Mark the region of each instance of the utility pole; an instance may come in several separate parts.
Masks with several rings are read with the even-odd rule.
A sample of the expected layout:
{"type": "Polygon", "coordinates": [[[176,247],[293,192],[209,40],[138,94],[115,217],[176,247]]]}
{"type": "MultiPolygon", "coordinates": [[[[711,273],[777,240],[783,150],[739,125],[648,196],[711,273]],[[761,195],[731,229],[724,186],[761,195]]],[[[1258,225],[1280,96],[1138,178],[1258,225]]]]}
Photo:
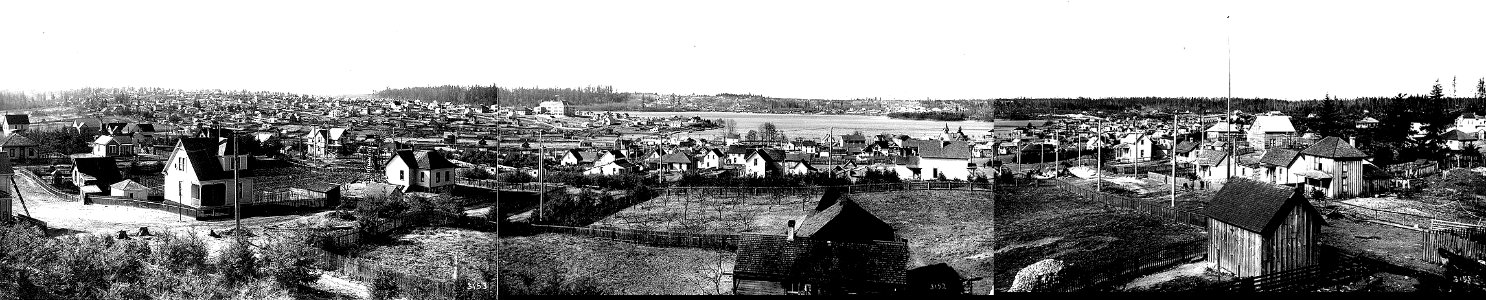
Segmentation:
{"type": "Polygon", "coordinates": [[[540,130],[538,133],[539,144],[538,163],[539,186],[537,192],[539,196],[538,217],[537,221],[542,221],[544,209],[546,187],[544,178],[545,172],[544,164],[545,158],[545,139],[543,134],[540,130]]]}
{"type": "MultiPolygon", "coordinates": [[[[240,207],[241,189],[239,170],[239,166],[241,158],[237,155],[240,151],[238,144],[237,133],[235,131],[230,135],[232,140],[232,149],[231,154],[233,158],[231,166],[233,167],[234,201],[234,216],[237,236],[240,244],[243,242],[244,233],[241,224],[241,211],[240,207]]],[[[216,130],[220,131],[220,127],[216,130]]]]}
{"type": "MultiPolygon", "coordinates": [[[[1231,52],[1231,16],[1226,16],[1225,19],[1228,23],[1227,49],[1227,95],[1228,127],[1228,131],[1236,131],[1233,110],[1231,105],[1232,98],[1231,91],[1232,93],[1231,52]]],[[[1233,175],[1233,167],[1236,161],[1237,157],[1236,151],[1237,147],[1236,142],[1236,135],[1226,132],[1230,137],[1229,149],[1230,151],[1229,163],[1227,167],[1227,179],[1231,179],[1233,175]]]]}
{"type": "Polygon", "coordinates": [[[1178,142],[1177,137],[1178,123],[1178,114],[1173,114],[1173,125],[1171,131],[1172,137],[1173,139],[1169,157],[1172,163],[1171,175],[1170,179],[1171,185],[1171,208],[1175,206],[1176,195],[1175,191],[1176,175],[1176,168],[1177,168],[1175,152],[1178,142]]]}
{"type": "Polygon", "coordinates": [[[1098,121],[1096,128],[1096,140],[1100,142],[1096,151],[1096,193],[1102,192],[1102,150],[1103,146],[1102,135],[1102,127],[1103,121],[1102,119],[1098,121]]]}

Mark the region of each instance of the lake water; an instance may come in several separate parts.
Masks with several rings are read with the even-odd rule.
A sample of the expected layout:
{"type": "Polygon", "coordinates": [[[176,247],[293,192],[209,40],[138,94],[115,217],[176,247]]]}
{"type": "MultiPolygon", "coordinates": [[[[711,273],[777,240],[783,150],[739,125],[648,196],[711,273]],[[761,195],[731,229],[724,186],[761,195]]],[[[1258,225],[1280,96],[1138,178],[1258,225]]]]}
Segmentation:
{"type": "Polygon", "coordinates": [[[1041,126],[1049,120],[998,120],[994,122],[997,130],[1004,131],[1008,131],[1020,127],[1024,127],[1031,123],[1036,125],[1041,126]]]}
{"type": "MultiPolygon", "coordinates": [[[[680,115],[686,117],[696,116],[705,119],[730,119],[735,121],[739,135],[745,134],[750,130],[756,130],[765,122],[772,123],[790,139],[796,137],[820,139],[830,134],[843,135],[859,130],[868,135],[875,135],[884,133],[903,134],[916,138],[926,138],[940,134],[946,125],[950,128],[951,132],[961,128],[966,135],[972,138],[979,138],[989,134],[993,127],[992,123],[979,121],[942,122],[943,121],[894,119],[884,116],[771,114],[722,112],[616,112],[629,114],[633,117],[668,117],[680,115]]],[[[675,135],[697,138],[715,139],[726,133],[726,128],[689,133],[679,133],[675,135]]]]}

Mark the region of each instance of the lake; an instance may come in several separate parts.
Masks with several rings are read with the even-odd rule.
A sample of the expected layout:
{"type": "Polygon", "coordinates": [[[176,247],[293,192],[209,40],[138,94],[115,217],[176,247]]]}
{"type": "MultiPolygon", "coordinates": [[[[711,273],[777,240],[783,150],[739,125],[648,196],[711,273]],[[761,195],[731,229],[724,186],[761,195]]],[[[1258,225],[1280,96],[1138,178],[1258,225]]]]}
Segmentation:
{"type": "MultiPolygon", "coordinates": [[[[885,133],[902,134],[921,139],[941,134],[946,124],[952,132],[961,128],[966,135],[976,139],[991,133],[993,126],[991,122],[973,121],[943,122],[942,121],[894,119],[884,116],[772,114],[721,112],[615,112],[626,113],[633,117],[665,117],[678,116],[691,117],[696,116],[707,120],[730,119],[736,121],[738,134],[743,135],[750,130],[756,130],[765,122],[772,123],[790,139],[796,137],[820,139],[830,134],[843,135],[859,130],[868,135],[875,135],[885,133]]],[[[689,133],[679,133],[675,135],[703,139],[716,139],[725,134],[726,128],[689,133]]]]}

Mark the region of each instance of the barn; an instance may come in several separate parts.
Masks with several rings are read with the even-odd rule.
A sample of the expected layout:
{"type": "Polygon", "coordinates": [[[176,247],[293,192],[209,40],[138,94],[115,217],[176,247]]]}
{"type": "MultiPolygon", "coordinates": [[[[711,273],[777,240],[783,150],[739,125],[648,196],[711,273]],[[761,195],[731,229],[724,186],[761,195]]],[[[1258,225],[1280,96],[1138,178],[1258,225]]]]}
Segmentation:
{"type": "Polygon", "coordinates": [[[1208,226],[1209,236],[1207,258],[1216,269],[1243,277],[1257,276],[1299,268],[1317,264],[1318,239],[1320,227],[1324,225],[1324,221],[1317,210],[1309,203],[1299,189],[1241,178],[1233,178],[1216,194],[1204,211],[1209,217],[1208,226]]]}
{"type": "Polygon", "coordinates": [[[906,241],[898,237],[891,226],[872,215],[840,192],[824,197],[817,209],[800,224],[790,220],[782,235],[775,233],[745,233],[740,236],[737,260],[734,271],[734,293],[740,295],[774,295],[797,294],[830,295],[857,294],[894,294],[908,290],[907,265],[909,261],[909,251],[906,241]]]}

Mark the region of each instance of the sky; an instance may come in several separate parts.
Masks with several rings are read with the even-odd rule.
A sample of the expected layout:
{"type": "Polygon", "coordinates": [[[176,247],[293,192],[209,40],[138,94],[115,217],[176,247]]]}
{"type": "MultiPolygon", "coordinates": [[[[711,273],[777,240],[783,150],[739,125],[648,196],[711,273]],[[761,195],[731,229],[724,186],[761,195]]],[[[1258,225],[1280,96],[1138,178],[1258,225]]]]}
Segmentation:
{"type": "Polygon", "coordinates": [[[29,2],[0,4],[0,53],[0,89],[52,89],[88,86],[145,86],[265,90],[320,94],[361,94],[388,87],[493,84],[510,87],[569,87],[608,85],[619,91],[692,94],[746,93],[795,98],[977,99],[1027,97],[1223,97],[1229,95],[1229,61],[1231,57],[1232,97],[1304,99],[1426,93],[1437,78],[1449,95],[1453,76],[1460,96],[1472,96],[1477,80],[1486,76],[1486,1],[684,1],[302,1],[255,1],[29,2]]]}

